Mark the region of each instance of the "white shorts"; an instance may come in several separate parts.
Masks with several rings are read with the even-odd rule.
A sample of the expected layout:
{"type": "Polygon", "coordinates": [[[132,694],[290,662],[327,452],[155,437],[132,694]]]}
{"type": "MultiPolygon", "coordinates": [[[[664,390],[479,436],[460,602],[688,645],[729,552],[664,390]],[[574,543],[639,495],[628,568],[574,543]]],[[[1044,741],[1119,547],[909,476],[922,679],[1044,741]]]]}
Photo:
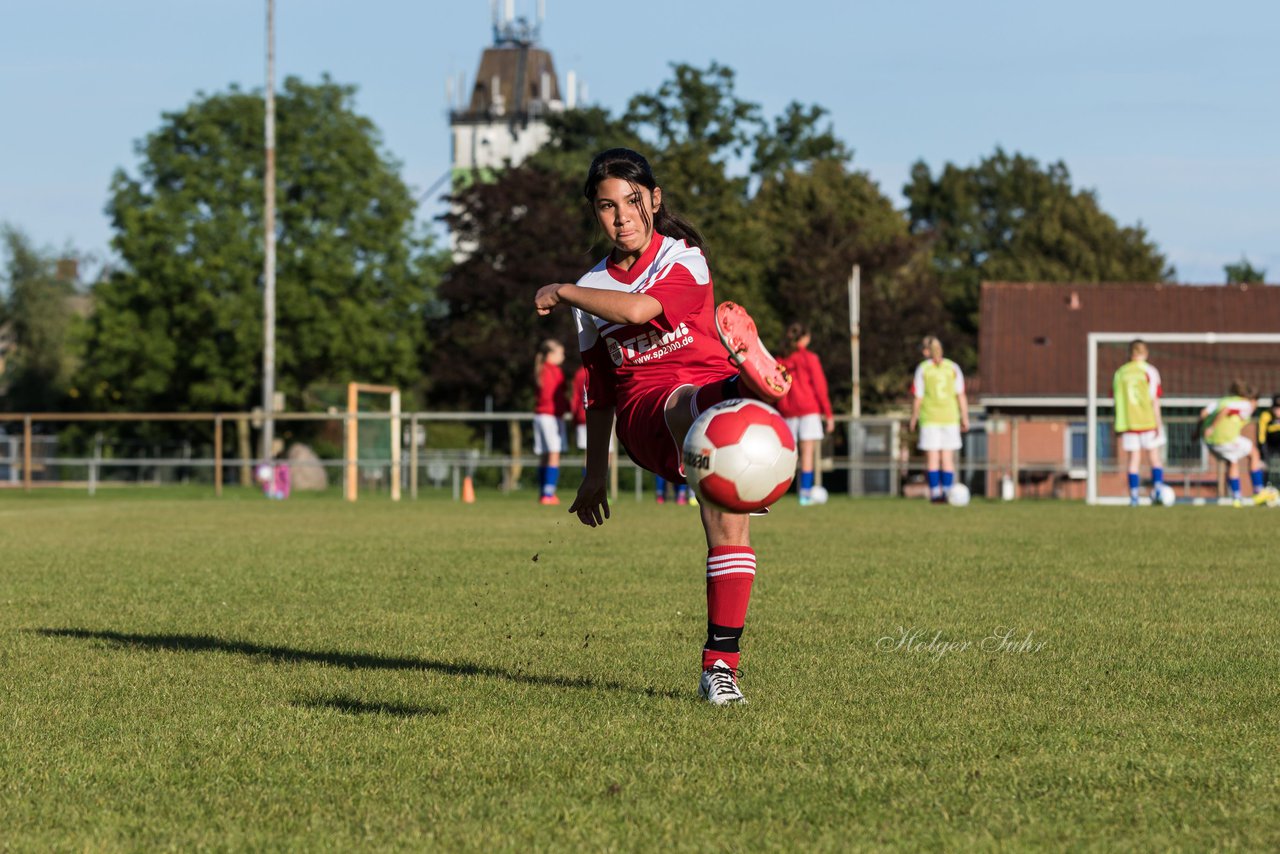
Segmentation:
{"type": "Polygon", "coordinates": [[[567,432],[564,420],[552,414],[535,414],[533,423],[534,433],[534,451],[538,456],[547,453],[559,453],[565,450],[567,443],[567,432]]]}
{"type": "Polygon", "coordinates": [[[787,424],[797,441],[815,441],[822,440],[825,434],[823,418],[820,414],[810,414],[802,416],[785,418],[787,424]]]}
{"type": "Polygon", "coordinates": [[[1208,446],[1211,453],[1215,456],[1229,463],[1234,463],[1249,456],[1253,449],[1253,442],[1246,437],[1240,436],[1230,442],[1222,444],[1208,446]]]}
{"type": "Polygon", "coordinates": [[[920,425],[918,447],[921,451],[953,451],[960,450],[963,444],[959,425],[944,425],[928,426],[920,425]]]}
{"type": "Polygon", "coordinates": [[[585,423],[575,425],[575,438],[577,449],[586,451],[587,446],[587,428],[585,423]]]}
{"type": "Polygon", "coordinates": [[[1123,451],[1127,452],[1158,449],[1166,444],[1166,437],[1163,430],[1130,431],[1121,434],[1121,446],[1123,451]]]}

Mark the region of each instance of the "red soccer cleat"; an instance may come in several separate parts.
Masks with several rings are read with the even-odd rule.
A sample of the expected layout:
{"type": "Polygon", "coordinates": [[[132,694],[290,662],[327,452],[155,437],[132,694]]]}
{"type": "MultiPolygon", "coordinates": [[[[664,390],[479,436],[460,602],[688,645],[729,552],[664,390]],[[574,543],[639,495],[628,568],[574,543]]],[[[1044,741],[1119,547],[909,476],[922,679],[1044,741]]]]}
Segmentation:
{"type": "Polygon", "coordinates": [[[558,506],[560,503],[559,497],[554,495],[546,496],[544,495],[539,497],[539,504],[542,505],[558,506]]]}
{"type": "Polygon", "coordinates": [[[732,302],[724,302],[717,307],[715,318],[719,338],[730,354],[730,359],[739,369],[741,378],[749,390],[763,402],[772,404],[781,399],[790,390],[791,378],[786,368],[773,357],[760,341],[755,324],[745,309],[732,302]]]}

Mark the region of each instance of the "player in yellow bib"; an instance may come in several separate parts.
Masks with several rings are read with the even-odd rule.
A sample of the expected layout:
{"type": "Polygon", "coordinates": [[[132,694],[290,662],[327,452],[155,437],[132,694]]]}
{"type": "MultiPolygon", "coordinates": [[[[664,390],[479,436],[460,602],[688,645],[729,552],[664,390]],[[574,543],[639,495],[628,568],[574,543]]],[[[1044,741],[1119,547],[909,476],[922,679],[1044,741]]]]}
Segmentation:
{"type": "Polygon", "coordinates": [[[1253,386],[1238,379],[1232,384],[1228,395],[1201,411],[1200,429],[1203,440],[1213,455],[1228,464],[1228,479],[1234,506],[1242,506],[1239,460],[1249,458],[1254,504],[1280,502],[1280,496],[1275,489],[1265,485],[1264,473],[1258,448],[1253,441],[1243,434],[1257,406],[1258,393],[1253,386]]]}
{"type": "Polygon", "coordinates": [[[913,404],[910,427],[913,432],[919,424],[919,449],[925,452],[930,500],[935,503],[943,503],[954,482],[954,453],[962,448],[961,432],[968,432],[969,420],[963,373],[958,365],[944,356],[941,342],[935,336],[927,336],[921,344],[925,359],[917,367],[912,384],[913,404]]]}
{"type": "Polygon", "coordinates": [[[1115,431],[1120,436],[1121,450],[1127,457],[1130,506],[1137,506],[1139,501],[1140,472],[1142,455],[1145,450],[1149,456],[1152,473],[1151,505],[1160,506],[1159,498],[1163,485],[1161,450],[1166,441],[1160,406],[1162,388],[1159,372],[1148,362],[1148,346],[1140,339],[1129,344],[1129,361],[1116,371],[1113,378],[1113,396],[1115,411],[1115,431]]]}

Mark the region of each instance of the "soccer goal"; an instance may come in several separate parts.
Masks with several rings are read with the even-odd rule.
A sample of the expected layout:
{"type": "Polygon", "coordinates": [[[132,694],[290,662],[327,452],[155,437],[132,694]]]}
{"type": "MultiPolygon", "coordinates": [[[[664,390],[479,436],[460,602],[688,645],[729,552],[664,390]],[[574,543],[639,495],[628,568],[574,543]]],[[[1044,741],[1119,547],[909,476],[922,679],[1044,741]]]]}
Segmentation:
{"type": "Polygon", "coordinates": [[[397,387],[352,382],[347,385],[347,416],[345,422],[344,478],[345,484],[344,492],[346,500],[354,502],[358,497],[361,479],[371,483],[386,479],[392,501],[399,501],[401,496],[401,392],[397,387]]]}
{"type": "MultiPolygon", "coordinates": [[[[1273,394],[1280,389],[1280,333],[1093,332],[1087,337],[1086,466],[1086,495],[1088,504],[1128,504],[1125,461],[1118,458],[1114,430],[1114,401],[1112,395],[1112,376],[1129,359],[1128,345],[1139,338],[1147,345],[1149,362],[1160,373],[1162,389],[1161,410],[1166,429],[1166,444],[1163,449],[1165,480],[1184,499],[1213,503],[1217,500],[1220,475],[1218,464],[1199,440],[1199,415],[1202,409],[1225,396],[1234,380],[1244,380],[1259,390],[1259,407],[1269,405],[1273,394]]],[[[1145,458],[1142,470],[1144,479],[1150,471],[1145,458]]]]}

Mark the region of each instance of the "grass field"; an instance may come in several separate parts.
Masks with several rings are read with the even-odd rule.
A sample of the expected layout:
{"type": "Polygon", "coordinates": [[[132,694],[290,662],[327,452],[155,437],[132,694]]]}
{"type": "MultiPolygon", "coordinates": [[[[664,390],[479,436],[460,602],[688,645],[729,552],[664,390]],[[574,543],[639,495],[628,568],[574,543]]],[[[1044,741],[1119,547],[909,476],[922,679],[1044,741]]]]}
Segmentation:
{"type": "Polygon", "coordinates": [[[761,564],[744,641],[746,707],[715,709],[695,700],[698,652],[705,629],[702,541],[694,510],[623,500],[603,530],[583,529],[564,512],[486,493],[472,507],[437,498],[399,504],[304,497],[287,502],[175,492],[120,492],[103,495],[0,493],[0,849],[380,849],[795,850],[1019,848],[1280,849],[1280,511],[1181,507],[1132,511],[1052,502],[933,509],[919,502],[840,500],[801,512],[790,497],[753,529],[761,564]]]}

